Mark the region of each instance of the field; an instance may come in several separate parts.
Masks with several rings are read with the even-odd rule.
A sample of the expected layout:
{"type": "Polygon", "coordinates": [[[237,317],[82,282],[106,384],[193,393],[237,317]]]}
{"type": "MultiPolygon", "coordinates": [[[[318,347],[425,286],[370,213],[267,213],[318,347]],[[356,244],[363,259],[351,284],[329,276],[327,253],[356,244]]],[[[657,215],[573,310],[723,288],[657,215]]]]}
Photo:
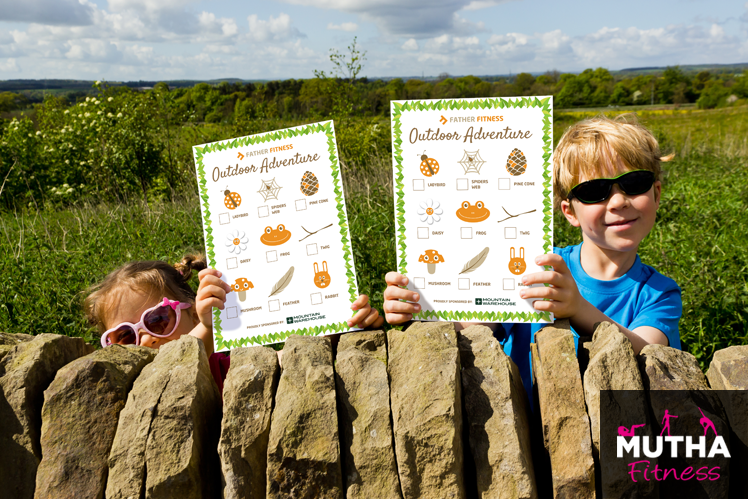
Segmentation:
{"type": "MultiPolygon", "coordinates": [[[[683,290],[684,313],[679,327],[684,348],[694,354],[705,368],[715,350],[746,342],[748,311],[748,209],[748,190],[744,181],[748,172],[748,106],[707,111],[685,109],[640,111],[641,120],[655,131],[665,150],[676,152],[676,158],[665,166],[663,200],[655,228],[639,249],[642,261],[677,281],[683,290]]],[[[0,212],[0,330],[29,334],[54,333],[82,337],[95,344],[97,333],[86,324],[80,304],[86,288],[123,263],[134,259],[161,259],[174,262],[190,251],[202,251],[203,244],[198,196],[182,194],[169,201],[84,204],[76,204],[62,208],[43,203],[35,204],[25,212],[0,212]]],[[[380,152],[363,165],[343,166],[347,203],[360,291],[370,295],[374,304],[381,312],[384,273],[395,268],[391,162],[386,152],[380,152]]],[[[216,126],[209,128],[195,127],[178,147],[227,137],[236,131],[216,126]]],[[[556,213],[554,245],[577,244],[581,235],[556,213]]],[[[590,114],[590,110],[557,112],[554,125],[556,141],[568,125],[590,114]]],[[[274,126],[257,122],[255,131],[274,126]]]]}

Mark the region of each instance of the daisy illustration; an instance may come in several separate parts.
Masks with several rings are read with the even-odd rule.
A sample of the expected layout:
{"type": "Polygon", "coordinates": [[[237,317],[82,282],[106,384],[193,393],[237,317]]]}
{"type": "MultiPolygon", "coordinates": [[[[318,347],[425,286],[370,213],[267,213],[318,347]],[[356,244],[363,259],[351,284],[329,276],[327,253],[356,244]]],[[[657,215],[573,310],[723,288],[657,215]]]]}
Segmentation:
{"type": "Polygon", "coordinates": [[[227,237],[225,244],[229,252],[234,254],[238,254],[247,249],[248,238],[246,237],[244,232],[238,230],[230,233],[227,237]]]}
{"type": "Polygon", "coordinates": [[[435,222],[439,222],[441,218],[440,215],[444,212],[440,207],[440,202],[430,199],[428,199],[420,203],[418,213],[419,217],[422,222],[427,222],[430,226],[435,222]]]}

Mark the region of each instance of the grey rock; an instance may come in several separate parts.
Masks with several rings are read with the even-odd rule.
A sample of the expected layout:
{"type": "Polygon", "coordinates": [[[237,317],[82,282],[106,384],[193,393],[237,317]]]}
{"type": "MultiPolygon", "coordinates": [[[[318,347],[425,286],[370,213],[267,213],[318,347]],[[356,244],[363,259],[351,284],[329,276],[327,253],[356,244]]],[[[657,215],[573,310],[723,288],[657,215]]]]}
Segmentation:
{"type": "Polygon", "coordinates": [[[455,330],[452,322],[415,322],[405,331],[389,330],[388,335],[389,358],[388,369],[390,377],[391,404],[397,461],[402,493],[405,498],[465,498],[463,470],[462,417],[461,400],[460,361],[455,330]]]}
{"type": "Polygon", "coordinates": [[[500,344],[488,327],[475,325],[458,332],[458,343],[462,368],[461,377],[465,409],[464,422],[468,427],[469,447],[476,467],[478,495],[482,498],[537,498],[537,494],[530,442],[527,396],[517,366],[503,351],[500,344]]]}
{"type": "Polygon", "coordinates": [[[223,419],[221,425],[221,436],[218,449],[221,462],[223,486],[223,497],[227,499],[239,498],[258,499],[266,497],[266,482],[267,452],[271,418],[275,393],[277,388],[280,369],[276,352],[268,347],[257,346],[232,350],[230,368],[224,384],[223,396],[224,400],[223,419]]]}
{"type": "Polygon", "coordinates": [[[118,426],[109,459],[109,473],[106,491],[107,499],[147,498],[172,498],[187,499],[219,496],[220,492],[220,467],[216,450],[219,433],[221,414],[220,394],[210,372],[204,346],[200,340],[192,336],[185,335],[162,346],[153,362],[143,369],[128,396],[125,408],[121,411],[118,426]]]}
{"type": "Polygon", "coordinates": [[[44,393],[41,438],[42,458],[36,476],[36,499],[55,499],[65,497],[103,497],[108,469],[107,461],[114,437],[120,412],[124,407],[128,392],[143,367],[152,361],[157,351],[146,347],[128,347],[113,345],[71,362],[59,370],[54,380],[44,393]]]}
{"type": "Polygon", "coordinates": [[[390,395],[387,370],[386,334],[380,330],[372,332],[350,333],[341,336],[338,344],[335,365],[339,413],[339,422],[346,498],[400,498],[401,494],[393,445],[393,435],[390,417],[390,395]]]}
{"type": "Polygon", "coordinates": [[[36,471],[41,457],[40,435],[41,431],[41,420],[40,416],[44,399],[44,391],[53,380],[58,370],[70,362],[90,352],[92,348],[81,339],[49,334],[36,335],[33,340],[18,342],[0,361],[0,489],[5,497],[24,499],[34,497],[36,471]]]}
{"type": "MultiPolygon", "coordinates": [[[[600,473],[598,487],[602,497],[658,497],[659,488],[656,480],[633,482],[628,474],[630,464],[638,458],[616,459],[615,436],[620,426],[646,425],[640,428],[634,428],[635,435],[653,437],[649,414],[649,406],[631,343],[615,324],[603,322],[596,326],[592,342],[589,346],[589,361],[583,380],[586,404],[591,425],[594,458],[600,473]],[[611,437],[602,440],[606,447],[601,450],[601,431],[611,437]],[[601,428],[601,411],[607,415],[601,428]]],[[[652,469],[658,459],[650,459],[652,469]]]]}
{"type": "Polygon", "coordinates": [[[332,352],[329,337],[291,336],[284,345],[282,363],[283,367],[276,396],[276,405],[273,412],[268,447],[267,498],[343,498],[343,490],[332,352]]]}
{"type": "MultiPolygon", "coordinates": [[[[731,427],[731,460],[730,465],[731,475],[741,476],[748,467],[748,413],[746,409],[748,405],[748,346],[742,345],[725,348],[715,353],[706,375],[712,389],[717,391],[724,408],[731,427]]],[[[730,497],[741,498],[748,498],[748,480],[731,480],[730,489],[730,497]]]]}
{"type": "Polygon", "coordinates": [[[25,342],[33,340],[34,336],[20,333],[15,334],[9,333],[0,332],[0,361],[6,355],[7,355],[14,346],[22,342],[25,342]]]}
{"type": "MultiPolygon", "coordinates": [[[[670,430],[665,434],[699,437],[705,433],[700,423],[701,412],[712,421],[718,434],[723,437],[729,447],[729,425],[718,394],[710,389],[695,357],[689,353],[662,345],[651,344],[644,347],[639,354],[638,360],[643,382],[655,420],[653,426],[657,436],[663,432],[663,420],[666,411],[677,418],[670,421],[670,430]]],[[[661,493],[662,497],[724,498],[728,497],[730,477],[729,470],[729,459],[719,456],[710,459],[694,457],[686,465],[681,458],[671,458],[667,452],[660,456],[660,467],[682,470],[689,466],[698,469],[703,466],[710,468],[719,465],[721,478],[717,480],[690,481],[670,480],[664,481],[661,485],[661,493]]],[[[709,450],[715,437],[710,432],[706,439],[706,449],[709,450]]]]}
{"type": "Polygon", "coordinates": [[[533,351],[533,372],[537,383],[545,446],[550,457],[553,479],[553,493],[555,498],[595,498],[595,478],[589,418],[586,413],[584,394],[579,367],[575,352],[573,336],[568,321],[559,319],[553,326],[546,326],[535,334],[536,347],[533,351]]]}

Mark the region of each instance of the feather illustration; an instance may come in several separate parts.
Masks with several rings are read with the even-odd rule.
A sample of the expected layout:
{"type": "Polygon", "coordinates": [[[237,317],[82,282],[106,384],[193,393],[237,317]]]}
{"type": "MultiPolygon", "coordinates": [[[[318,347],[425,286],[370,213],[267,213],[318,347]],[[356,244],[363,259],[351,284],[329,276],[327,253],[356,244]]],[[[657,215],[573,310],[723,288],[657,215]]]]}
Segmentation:
{"type": "Polygon", "coordinates": [[[273,296],[282,292],[290,283],[292,279],[294,271],[293,265],[286,273],[273,287],[269,296],[273,296]]]}
{"type": "Polygon", "coordinates": [[[472,272],[483,264],[489,252],[489,247],[487,247],[473,258],[466,263],[463,268],[459,275],[472,272]]]}

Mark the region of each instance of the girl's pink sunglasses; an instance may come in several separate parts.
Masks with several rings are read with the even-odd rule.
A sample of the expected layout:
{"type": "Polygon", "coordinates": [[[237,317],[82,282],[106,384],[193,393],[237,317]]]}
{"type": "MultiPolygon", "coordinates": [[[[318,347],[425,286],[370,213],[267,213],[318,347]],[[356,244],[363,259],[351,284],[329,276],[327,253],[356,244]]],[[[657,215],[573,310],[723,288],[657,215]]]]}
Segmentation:
{"type": "Polygon", "coordinates": [[[163,338],[171,336],[178,327],[181,317],[181,310],[191,307],[191,304],[177,301],[172,301],[165,297],[162,303],[144,311],[139,322],[135,324],[124,322],[106,331],[101,338],[101,344],[103,348],[115,344],[130,344],[139,345],[139,331],[143,329],[153,336],[163,338]],[[173,327],[167,332],[166,328],[168,327],[175,315],[176,315],[173,327]]]}

